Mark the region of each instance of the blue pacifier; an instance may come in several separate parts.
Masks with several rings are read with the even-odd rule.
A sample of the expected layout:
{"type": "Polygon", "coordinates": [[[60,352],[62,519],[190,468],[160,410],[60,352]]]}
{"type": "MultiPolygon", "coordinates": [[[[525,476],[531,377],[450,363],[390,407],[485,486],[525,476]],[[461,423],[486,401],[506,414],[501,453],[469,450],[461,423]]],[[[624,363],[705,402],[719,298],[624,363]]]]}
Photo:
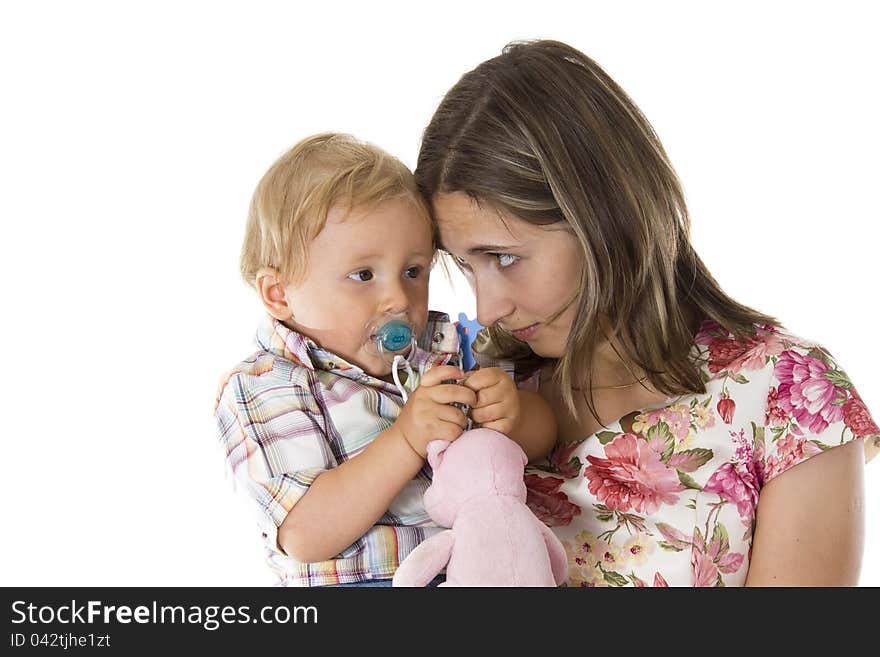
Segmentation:
{"type": "Polygon", "coordinates": [[[413,332],[411,327],[406,323],[400,320],[393,320],[380,327],[376,334],[375,340],[381,351],[388,352],[399,352],[411,346],[413,341],[413,332]]]}
{"type": "Polygon", "coordinates": [[[373,344],[379,356],[389,364],[393,362],[396,356],[408,359],[415,351],[416,340],[413,327],[405,313],[385,313],[372,318],[365,328],[365,341],[373,344]]]}
{"type": "Polygon", "coordinates": [[[400,381],[398,369],[403,368],[407,375],[407,383],[412,391],[418,383],[418,377],[414,375],[410,360],[415,355],[416,347],[416,341],[413,329],[405,313],[385,313],[372,319],[366,326],[365,342],[372,343],[378,355],[391,366],[391,373],[395,384],[401,393],[404,403],[407,401],[408,395],[406,388],[400,381]]]}

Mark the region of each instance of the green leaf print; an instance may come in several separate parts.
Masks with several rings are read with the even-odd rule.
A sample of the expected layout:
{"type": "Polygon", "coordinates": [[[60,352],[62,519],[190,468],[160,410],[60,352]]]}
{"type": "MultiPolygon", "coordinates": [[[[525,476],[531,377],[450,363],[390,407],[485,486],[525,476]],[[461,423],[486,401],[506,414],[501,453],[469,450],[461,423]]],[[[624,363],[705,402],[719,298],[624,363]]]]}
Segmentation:
{"type": "Polygon", "coordinates": [[[756,447],[759,442],[762,444],[764,443],[765,433],[765,426],[758,427],[754,421],[752,421],[751,424],[753,432],[753,437],[756,447]]]}
{"type": "Polygon", "coordinates": [[[748,384],[749,380],[745,376],[740,373],[728,373],[729,377],[739,384],[748,384]]]}
{"type": "Polygon", "coordinates": [[[694,472],[712,459],[714,455],[713,450],[702,448],[696,448],[675,453],[670,459],[667,465],[675,468],[682,472],[694,472]]]}
{"type": "Polygon", "coordinates": [[[639,415],[639,411],[635,411],[623,417],[619,422],[622,432],[631,434],[635,433],[633,430],[633,425],[637,416],[639,415]]]}
{"type": "Polygon", "coordinates": [[[832,370],[836,369],[837,365],[829,353],[820,347],[814,346],[809,351],[807,355],[823,362],[832,370]]]}
{"type": "Polygon", "coordinates": [[[714,527],[712,538],[713,542],[718,541],[720,547],[717,552],[716,560],[725,555],[729,550],[730,546],[728,534],[723,524],[716,523],[714,527]]]}
{"type": "Polygon", "coordinates": [[[614,571],[604,571],[603,575],[606,582],[613,586],[623,587],[629,585],[629,580],[624,576],[614,571]]]}
{"type": "Polygon", "coordinates": [[[848,390],[853,387],[847,375],[843,372],[839,370],[827,370],[822,373],[825,378],[832,382],[836,387],[848,390]]]}
{"type": "Polygon", "coordinates": [[[702,490],[702,487],[692,478],[687,474],[679,470],[677,470],[678,477],[682,485],[683,485],[687,488],[697,490],[702,490]]]}
{"type": "Polygon", "coordinates": [[[657,543],[663,550],[679,552],[684,548],[677,547],[665,541],[658,541],[657,543]]]}
{"type": "Polygon", "coordinates": [[[661,421],[649,428],[646,433],[646,440],[651,441],[657,439],[665,441],[665,447],[661,455],[660,459],[663,463],[667,463],[674,451],[675,443],[675,439],[668,426],[665,422],[661,421]]]}
{"type": "Polygon", "coordinates": [[[602,445],[608,444],[610,442],[620,434],[612,431],[603,431],[596,434],[599,441],[602,445]]]}

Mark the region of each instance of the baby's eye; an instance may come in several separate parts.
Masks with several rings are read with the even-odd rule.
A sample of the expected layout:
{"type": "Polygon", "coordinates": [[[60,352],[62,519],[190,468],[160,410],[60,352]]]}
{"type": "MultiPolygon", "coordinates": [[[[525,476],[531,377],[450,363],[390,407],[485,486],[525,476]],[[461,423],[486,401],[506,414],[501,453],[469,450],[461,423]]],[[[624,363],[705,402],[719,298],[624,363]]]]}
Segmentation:
{"type": "Polygon", "coordinates": [[[369,270],[361,270],[348,275],[350,279],[362,282],[370,281],[373,277],[373,273],[369,270]]]}
{"type": "Polygon", "coordinates": [[[496,253],[492,254],[489,254],[496,258],[499,266],[502,269],[508,268],[520,260],[519,256],[514,255],[505,253],[496,253]]]}
{"type": "Polygon", "coordinates": [[[414,266],[407,269],[405,273],[406,277],[414,279],[420,275],[422,271],[422,267],[418,266],[414,266]]]}

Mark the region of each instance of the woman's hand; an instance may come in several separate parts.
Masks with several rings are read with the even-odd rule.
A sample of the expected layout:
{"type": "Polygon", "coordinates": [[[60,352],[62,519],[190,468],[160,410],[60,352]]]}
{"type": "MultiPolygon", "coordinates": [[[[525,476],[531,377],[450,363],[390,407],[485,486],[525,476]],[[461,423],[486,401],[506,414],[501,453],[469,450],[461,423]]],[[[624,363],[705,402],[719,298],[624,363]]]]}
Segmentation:
{"type": "Polygon", "coordinates": [[[473,421],[485,428],[491,429],[507,435],[512,433],[520,417],[520,401],[517,389],[512,378],[505,372],[499,368],[486,368],[470,372],[464,381],[464,385],[476,393],[476,402],[472,405],[470,415],[473,421]]]}

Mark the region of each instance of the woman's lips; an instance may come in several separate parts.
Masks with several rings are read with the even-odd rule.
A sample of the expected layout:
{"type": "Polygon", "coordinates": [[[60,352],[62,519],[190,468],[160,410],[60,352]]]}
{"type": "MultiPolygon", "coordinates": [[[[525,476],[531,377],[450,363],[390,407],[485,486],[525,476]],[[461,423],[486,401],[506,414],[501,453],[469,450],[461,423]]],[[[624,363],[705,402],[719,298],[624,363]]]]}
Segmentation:
{"type": "Polygon", "coordinates": [[[538,322],[520,329],[512,330],[511,328],[510,332],[513,336],[519,340],[524,341],[528,340],[532,335],[536,332],[540,325],[538,322]]]}

